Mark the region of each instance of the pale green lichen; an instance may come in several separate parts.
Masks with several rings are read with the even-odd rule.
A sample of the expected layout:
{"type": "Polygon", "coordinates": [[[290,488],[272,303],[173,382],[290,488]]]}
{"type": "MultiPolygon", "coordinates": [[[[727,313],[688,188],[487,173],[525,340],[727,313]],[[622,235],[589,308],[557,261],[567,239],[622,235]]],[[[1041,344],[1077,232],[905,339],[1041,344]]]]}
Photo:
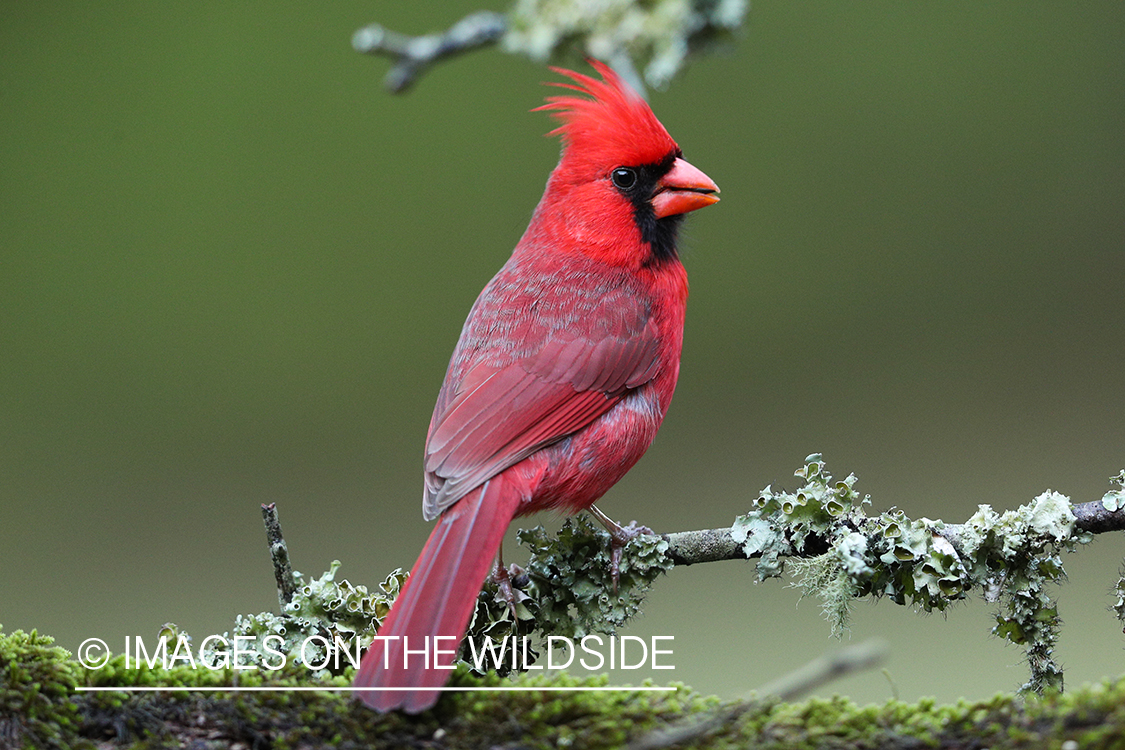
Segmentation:
{"type": "Polygon", "coordinates": [[[961,539],[962,555],[972,563],[969,584],[982,589],[987,599],[1001,602],[1001,612],[997,614],[993,634],[1025,647],[1032,678],[1023,686],[1024,690],[1040,692],[1048,688],[1062,689],[1063,673],[1052,657],[1060,623],[1056,606],[1048,593],[1048,584],[1060,581],[1065,575],[1059,551],[1073,549],[1075,544],[1089,541],[1089,535],[1074,533],[1074,518],[1068,498],[1048,490],[1035,499],[1032,503],[999,515],[986,506],[981,506],[970,525],[971,531],[961,539]]]}
{"type": "Polygon", "coordinates": [[[748,6],[747,0],[517,0],[509,14],[509,29],[501,42],[508,51],[523,53],[537,60],[545,60],[557,54],[564,45],[575,47],[582,54],[604,60],[612,60],[623,51],[632,60],[645,61],[644,76],[650,85],[662,87],[677,73],[689,52],[703,45],[728,36],[741,25],[748,6]]]}
{"type": "MultiPolygon", "coordinates": [[[[759,582],[767,578],[780,576],[784,564],[780,557],[792,554],[792,550],[784,533],[759,513],[753,511],[749,514],[737,518],[731,529],[731,535],[735,542],[741,544],[747,557],[759,556],[756,568],[759,582]]],[[[768,486],[764,492],[769,492],[768,486]]]]}
{"type": "MultiPolygon", "coordinates": [[[[557,535],[549,535],[541,526],[517,532],[517,541],[531,552],[526,569],[513,569],[512,588],[516,601],[516,623],[512,617],[512,608],[501,594],[496,581],[489,578],[480,596],[460,656],[462,662],[473,663],[470,650],[474,644],[479,652],[488,640],[498,645],[511,636],[530,639],[527,655],[536,659],[543,650],[547,635],[577,641],[588,635],[612,635],[641,611],[641,606],[655,579],[675,566],[667,554],[668,542],[659,536],[643,534],[631,538],[622,551],[616,588],[612,575],[610,539],[608,533],[584,516],[567,519],[557,535]]],[[[511,664],[499,664],[497,670],[501,675],[514,671],[511,664]]]]}
{"type": "MultiPolygon", "coordinates": [[[[549,536],[541,527],[519,531],[518,539],[532,552],[526,571],[517,571],[512,581],[517,617],[491,578],[482,590],[460,654],[460,662],[473,666],[470,640],[480,654],[487,640],[499,644],[513,636],[529,638],[528,661],[495,665],[502,676],[533,664],[547,635],[560,636],[576,641],[589,634],[612,635],[637,613],[655,578],[672,568],[665,539],[647,533],[633,537],[623,550],[616,590],[612,578],[609,535],[584,517],[568,520],[556,536],[549,536]]],[[[340,563],[336,560],[320,578],[305,582],[301,573],[293,573],[299,582],[293,599],[280,615],[269,612],[237,616],[233,630],[201,640],[197,651],[191,651],[192,638],[169,622],[157,633],[167,641],[166,653],[173,654],[181,637],[190,645],[187,650],[205,669],[254,667],[262,670],[320,678],[341,674],[368,647],[407,577],[401,570],[392,571],[375,592],[336,578],[340,563]],[[241,638],[237,651],[231,645],[241,638]]]]}
{"type": "Polygon", "coordinates": [[[1125,508],[1125,470],[1123,470],[1109,481],[1113,484],[1117,484],[1116,488],[1106,493],[1101,500],[1103,507],[1108,511],[1113,512],[1125,508]]]}
{"type": "Polygon", "coordinates": [[[577,639],[592,633],[612,635],[630,619],[640,612],[640,605],[655,580],[674,566],[667,556],[668,542],[658,536],[644,534],[633,537],[624,548],[619,567],[619,578],[615,585],[612,575],[609,535],[584,515],[567,521],[557,535],[549,536],[542,527],[519,531],[516,539],[532,553],[526,570],[531,584],[531,600],[537,603],[535,617],[536,629],[540,632],[577,639]]]}
{"type": "MultiPolygon", "coordinates": [[[[407,576],[400,570],[395,570],[380,584],[377,592],[335,578],[341,564],[334,560],[329,570],[319,578],[305,582],[301,573],[293,572],[298,584],[292,600],[280,615],[269,612],[237,616],[233,630],[222,634],[221,638],[206,639],[200,644],[199,659],[205,666],[216,667],[232,662],[230,645],[235,637],[242,637],[247,645],[237,651],[232,663],[274,670],[281,665],[280,653],[289,666],[318,667],[312,674],[338,674],[350,663],[345,650],[354,658],[357,639],[361,650],[370,645],[379,624],[386,615],[407,576]],[[276,636],[267,642],[266,636],[276,636]]],[[[175,635],[174,625],[169,624],[160,632],[164,635],[175,635]]]]}
{"type": "Polygon", "coordinates": [[[802,555],[813,544],[824,545],[831,529],[840,530],[840,539],[850,531],[849,527],[865,517],[861,507],[869,502],[868,498],[860,498],[853,488],[857,478],[853,475],[834,483],[825,470],[819,453],[806,458],[805,465],[794,474],[806,480],[806,484],[795,492],[776,492],[768,485],[753,503],[754,507],[749,513],[736,519],[731,530],[732,538],[742,545],[747,557],[760,556],[757,568],[758,580],[779,576],[783,569],[782,556],[802,555]]]}
{"type": "Polygon", "coordinates": [[[1002,606],[992,633],[1024,647],[1033,677],[1022,689],[1037,692],[1062,686],[1062,672],[1052,658],[1059,625],[1058,611],[1046,588],[1066,576],[1058,553],[1090,540],[1088,534],[1075,534],[1075,520],[1068,498],[1049,490],[1027,505],[999,514],[983,504],[964,526],[951,526],[924,518],[912,520],[896,509],[872,517],[863,512],[870,498],[860,499],[854,490],[855,476],[834,483],[819,454],[812,454],[795,474],[806,483],[793,493],[766,488],[754,502],[752,511],[736,519],[730,532],[748,556],[760,555],[757,570],[759,580],[782,574],[782,556],[816,554],[810,559],[790,561],[798,589],[819,596],[834,634],[846,627],[851,603],[860,596],[884,597],[926,612],[943,610],[975,588],[1002,606]]]}
{"type": "Polygon", "coordinates": [[[860,595],[855,580],[831,553],[811,558],[794,558],[790,562],[795,581],[793,585],[801,591],[802,596],[817,596],[821,600],[823,613],[830,626],[832,635],[837,638],[848,628],[852,601],[860,595]]]}

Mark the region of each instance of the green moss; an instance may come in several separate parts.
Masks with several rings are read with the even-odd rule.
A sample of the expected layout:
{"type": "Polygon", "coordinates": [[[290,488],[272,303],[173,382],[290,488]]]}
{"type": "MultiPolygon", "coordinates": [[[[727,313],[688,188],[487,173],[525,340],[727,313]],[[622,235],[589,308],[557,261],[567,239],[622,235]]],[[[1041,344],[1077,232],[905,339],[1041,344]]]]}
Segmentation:
{"type": "Polygon", "coordinates": [[[64,649],[53,646],[54,638],[39,635],[34,629],[29,633],[19,630],[9,634],[0,633],[0,741],[0,746],[18,747],[26,745],[45,748],[64,748],[72,746],[68,739],[75,736],[78,719],[76,706],[70,699],[77,682],[75,665],[69,661],[70,653],[64,649]]]}
{"type": "MultiPolygon", "coordinates": [[[[348,686],[352,673],[310,680],[299,671],[275,673],[125,667],[123,655],[114,656],[102,670],[84,670],[47,637],[19,632],[0,635],[0,698],[0,746],[41,748],[110,747],[324,747],[356,748],[427,747],[489,748],[494,746],[617,748],[660,730],[704,726],[687,744],[699,748],[779,748],[990,747],[996,749],[1058,746],[1071,739],[1082,749],[1125,747],[1125,679],[1028,700],[1005,694],[983,701],[940,706],[931,701],[858,707],[844,698],[814,699],[796,705],[769,700],[725,703],[682,688],[674,693],[541,692],[470,692],[446,694],[433,710],[414,717],[376,714],[344,692],[223,693],[74,693],[76,685],[154,686],[287,685],[348,686]]],[[[462,666],[450,684],[464,686],[590,687],[606,685],[606,676],[581,679],[569,676],[475,677],[462,666]]]]}

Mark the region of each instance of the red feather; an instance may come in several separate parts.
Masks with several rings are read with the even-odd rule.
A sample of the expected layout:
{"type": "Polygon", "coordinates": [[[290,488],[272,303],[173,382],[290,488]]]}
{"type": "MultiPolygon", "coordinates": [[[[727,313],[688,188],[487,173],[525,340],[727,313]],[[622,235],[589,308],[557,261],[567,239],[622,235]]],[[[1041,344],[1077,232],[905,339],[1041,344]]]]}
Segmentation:
{"type": "Polygon", "coordinates": [[[678,375],[687,287],[686,274],[675,254],[659,253],[642,228],[642,215],[650,225],[717,200],[715,184],[680,158],[680,150],[644,102],[606,66],[592,62],[604,80],[556,69],[576,83],[559,85],[592,97],[551,97],[543,108],[562,121],[563,153],[530,224],[507,264],[482,292],[470,312],[438,396],[426,444],[423,515],[440,519],[378,634],[389,638],[375,643],[364,658],[355,685],[395,690],[359,693],[365,702],[382,711],[400,707],[413,713],[432,706],[449,671],[425,667],[419,655],[403,667],[403,637],[417,650],[426,636],[446,636],[459,642],[507,526],[514,517],[553,507],[573,512],[589,507],[632,467],[651,443],[669,405],[678,375]],[[630,191],[615,184],[613,173],[626,166],[647,183],[630,191]],[[655,213],[652,200],[660,193],[671,210],[655,213]]]}
{"type": "MultiPolygon", "coordinates": [[[[357,686],[400,687],[402,691],[364,693],[364,701],[383,710],[398,706],[411,713],[431,707],[440,693],[423,689],[442,686],[448,678],[452,658],[444,657],[426,669],[423,655],[410,653],[410,668],[404,668],[404,649],[419,652],[427,649],[426,636],[442,634],[456,636],[465,632],[476,600],[477,590],[469,591],[462,586],[463,578],[483,581],[493,561],[493,557],[521,496],[502,475],[479,488],[446,513],[435,527],[398,598],[379,631],[380,636],[400,635],[405,637],[376,644],[365,655],[355,681],[357,686]],[[449,575],[451,570],[459,571],[457,576],[449,575]]],[[[440,644],[440,652],[456,651],[456,644],[446,641],[440,644]]]]}

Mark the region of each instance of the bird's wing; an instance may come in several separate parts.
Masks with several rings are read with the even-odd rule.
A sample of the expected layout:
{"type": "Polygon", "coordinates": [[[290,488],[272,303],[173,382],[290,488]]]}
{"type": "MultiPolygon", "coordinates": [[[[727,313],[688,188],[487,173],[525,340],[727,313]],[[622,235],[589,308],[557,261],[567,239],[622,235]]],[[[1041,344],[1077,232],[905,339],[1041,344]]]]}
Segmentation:
{"type": "Polygon", "coordinates": [[[584,315],[560,318],[540,308],[521,325],[507,327],[506,345],[497,345],[495,334],[488,337],[489,344],[474,349],[473,328],[496,331],[489,307],[477,302],[438,399],[426,446],[424,516],[433,518],[483,482],[541,448],[582,429],[617,404],[628,391],[654,378],[659,362],[659,331],[644,305],[631,296],[616,293],[594,301],[584,315]]]}

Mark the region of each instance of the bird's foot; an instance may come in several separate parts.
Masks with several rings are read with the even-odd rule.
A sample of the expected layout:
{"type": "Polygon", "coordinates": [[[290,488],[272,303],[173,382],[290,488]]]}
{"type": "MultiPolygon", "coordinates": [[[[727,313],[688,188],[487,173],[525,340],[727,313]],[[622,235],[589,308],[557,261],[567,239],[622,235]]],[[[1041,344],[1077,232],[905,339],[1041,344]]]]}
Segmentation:
{"type": "Polygon", "coordinates": [[[519,620],[517,605],[529,596],[520,589],[528,584],[527,575],[521,567],[513,563],[506,567],[499,561],[493,572],[492,577],[498,588],[496,599],[507,604],[512,617],[513,625],[518,624],[519,620]]]}
{"type": "Polygon", "coordinates": [[[618,589],[622,551],[632,539],[644,535],[651,535],[655,533],[651,528],[637,523],[635,520],[624,526],[619,524],[611,519],[593,504],[588,510],[606,529],[610,536],[610,568],[615,594],[618,589]]]}

